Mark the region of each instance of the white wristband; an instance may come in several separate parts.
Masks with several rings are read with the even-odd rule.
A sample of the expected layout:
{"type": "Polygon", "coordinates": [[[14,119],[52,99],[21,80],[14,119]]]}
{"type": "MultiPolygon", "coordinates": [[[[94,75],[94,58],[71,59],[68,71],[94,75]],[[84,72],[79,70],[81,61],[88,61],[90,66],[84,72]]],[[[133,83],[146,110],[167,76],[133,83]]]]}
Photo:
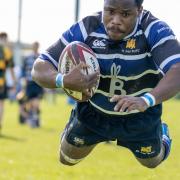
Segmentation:
{"type": "Polygon", "coordinates": [[[148,106],[149,107],[151,107],[155,105],[156,103],[155,97],[151,94],[149,93],[147,93],[142,96],[141,97],[146,103],[148,106]]]}
{"type": "Polygon", "coordinates": [[[63,88],[64,86],[63,81],[64,75],[63,75],[60,73],[58,73],[55,80],[56,84],[56,87],[59,88],[63,88]]]}

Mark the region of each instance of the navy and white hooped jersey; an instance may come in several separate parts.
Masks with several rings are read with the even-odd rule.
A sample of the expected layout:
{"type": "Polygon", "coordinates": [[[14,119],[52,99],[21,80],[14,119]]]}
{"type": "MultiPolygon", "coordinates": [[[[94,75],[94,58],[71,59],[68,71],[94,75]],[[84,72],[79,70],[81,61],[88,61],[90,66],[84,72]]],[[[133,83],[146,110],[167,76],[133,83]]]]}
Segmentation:
{"type": "MultiPolygon", "coordinates": [[[[148,11],[144,10],[138,19],[133,32],[123,39],[115,42],[109,39],[103,24],[102,21],[102,11],[94,15],[86,17],[77,23],[73,25],[70,29],[65,32],[57,42],[47,49],[47,51],[41,54],[39,57],[50,62],[57,68],[59,57],[65,46],[72,41],[80,41],[86,43],[96,54],[100,67],[100,83],[98,89],[95,94],[90,100],[90,103],[96,108],[105,113],[110,114],[125,115],[133,113],[137,113],[137,111],[125,112],[114,112],[115,103],[109,102],[109,98],[116,94],[121,95],[140,96],[147,92],[150,92],[157,84],[161,78],[170,68],[174,64],[180,62],[180,45],[170,27],[164,22],[156,18],[148,11]]],[[[159,107],[155,106],[154,110],[159,107]]]]}

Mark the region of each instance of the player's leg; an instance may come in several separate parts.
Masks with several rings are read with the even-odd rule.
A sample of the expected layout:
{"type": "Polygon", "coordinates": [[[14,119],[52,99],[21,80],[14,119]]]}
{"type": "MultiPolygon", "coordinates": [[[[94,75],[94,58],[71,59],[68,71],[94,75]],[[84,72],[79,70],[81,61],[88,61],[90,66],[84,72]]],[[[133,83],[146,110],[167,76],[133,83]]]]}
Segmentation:
{"type": "Polygon", "coordinates": [[[2,120],[4,108],[4,101],[0,99],[0,131],[2,127],[2,120]]]}
{"type": "Polygon", "coordinates": [[[0,132],[2,128],[3,115],[4,111],[4,101],[6,97],[7,93],[6,88],[2,88],[2,90],[0,87],[0,132]]]}
{"type": "MultiPolygon", "coordinates": [[[[77,118],[79,118],[78,116],[80,112],[81,114],[83,110],[79,111],[79,113],[77,113],[77,109],[72,111],[69,123],[67,125],[64,131],[61,139],[60,154],[60,162],[66,165],[71,165],[71,166],[76,164],[85,158],[94,148],[98,143],[108,140],[103,137],[97,134],[91,130],[82,122],[77,118]]],[[[89,115],[85,118],[92,118],[91,115],[91,113],[89,113],[89,115]]]]}
{"type": "Polygon", "coordinates": [[[164,123],[162,123],[162,141],[160,153],[156,156],[155,157],[142,159],[143,158],[137,158],[140,163],[145,166],[149,168],[154,168],[156,167],[163,161],[167,158],[170,152],[171,144],[171,140],[169,136],[168,126],[164,123]]]}
{"type": "Polygon", "coordinates": [[[26,106],[27,106],[27,100],[25,94],[26,93],[22,90],[23,91],[18,92],[16,96],[17,102],[18,100],[19,108],[19,123],[22,124],[26,123],[26,122],[28,118],[28,114],[26,106]]]}
{"type": "Polygon", "coordinates": [[[150,168],[154,168],[158,166],[162,161],[164,157],[165,149],[163,145],[162,145],[160,153],[156,156],[151,158],[144,158],[144,159],[136,157],[139,162],[144,166],[150,168]]]}
{"type": "Polygon", "coordinates": [[[34,86],[34,93],[33,98],[34,96],[32,104],[33,106],[34,111],[37,117],[36,123],[36,127],[40,127],[40,120],[41,122],[40,118],[40,114],[41,112],[40,109],[40,104],[42,97],[43,99],[43,95],[44,93],[43,88],[36,84],[34,86]]]}
{"type": "Polygon", "coordinates": [[[21,103],[21,105],[19,102],[19,122],[20,124],[24,124],[26,121],[26,119],[28,116],[25,110],[25,104],[21,103]]]}
{"type": "Polygon", "coordinates": [[[37,96],[36,98],[32,98],[30,102],[31,102],[31,108],[32,118],[34,122],[34,126],[36,127],[40,127],[40,100],[37,96]]]}
{"type": "Polygon", "coordinates": [[[78,163],[86,157],[93,149],[96,145],[92,145],[81,147],[77,147],[67,142],[66,138],[62,138],[60,150],[60,161],[62,164],[71,166],[76,164],[78,163]]]}
{"type": "Polygon", "coordinates": [[[28,122],[31,127],[34,128],[40,127],[40,96],[44,95],[43,94],[43,89],[35,83],[33,82],[29,82],[28,84],[27,82],[26,93],[26,94],[30,108],[29,112],[28,110],[29,117],[28,118],[28,122]]]}

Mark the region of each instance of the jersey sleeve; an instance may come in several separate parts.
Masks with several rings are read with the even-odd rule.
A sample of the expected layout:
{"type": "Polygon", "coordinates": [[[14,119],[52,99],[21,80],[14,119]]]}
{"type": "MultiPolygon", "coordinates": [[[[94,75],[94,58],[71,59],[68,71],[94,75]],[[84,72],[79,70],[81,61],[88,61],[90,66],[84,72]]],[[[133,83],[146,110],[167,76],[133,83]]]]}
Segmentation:
{"type": "Polygon", "coordinates": [[[99,24],[100,14],[93,14],[95,15],[85,17],[80,21],[72,25],[68,30],[63,33],[59,40],[49,47],[45,52],[41,54],[39,58],[49,61],[57,70],[58,66],[59,58],[64,48],[70,43],[74,41],[76,41],[85,42],[88,36],[99,24]]]}
{"type": "Polygon", "coordinates": [[[75,41],[79,41],[83,42],[84,41],[83,37],[82,32],[80,29],[80,27],[79,23],[76,23],[69,29],[63,33],[59,40],[49,47],[44,53],[40,54],[39,58],[49,61],[57,70],[59,59],[59,58],[62,52],[66,45],[67,45],[71,42],[75,41]]]}
{"type": "Polygon", "coordinates": [[[177,63],[180,62],[180,45],[175,35],[172,30],[165,22],[158,20],[151,22],[148,26],[145,32],[146,37],[148,41],[149,46],[151,53],[152,56],[159,69],[164,73],[165,73],[170,69],[172,65],[177,63]]]}

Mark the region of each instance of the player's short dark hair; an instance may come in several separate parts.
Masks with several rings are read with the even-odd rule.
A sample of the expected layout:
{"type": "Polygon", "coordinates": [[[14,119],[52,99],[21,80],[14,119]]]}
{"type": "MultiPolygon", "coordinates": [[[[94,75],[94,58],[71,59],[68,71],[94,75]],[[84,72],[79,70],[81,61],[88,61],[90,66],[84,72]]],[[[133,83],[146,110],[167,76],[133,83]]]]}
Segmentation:
{"type": "Polygon", "coordinates": [[[7,38],[8,36],[6,32],[1,32],[0,34],[0,38],[7,38]]]}
{"type": "Polygon", "coordinates": [[[139,8],[142,4],[144,0],[135,0],[136,3],[139,8]]]}

